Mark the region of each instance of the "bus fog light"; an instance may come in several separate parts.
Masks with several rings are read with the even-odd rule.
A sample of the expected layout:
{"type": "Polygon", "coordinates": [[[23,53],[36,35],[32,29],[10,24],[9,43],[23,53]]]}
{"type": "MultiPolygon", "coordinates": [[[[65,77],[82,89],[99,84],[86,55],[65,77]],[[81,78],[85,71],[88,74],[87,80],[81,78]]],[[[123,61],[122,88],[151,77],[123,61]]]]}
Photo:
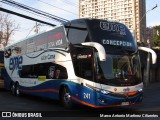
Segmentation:
{"type": "Polygon", "coordinates": [[[107,101],[105,99],[101,98],[98,99],[100,103],[107,103],[107,101]]]}
{"type": "Polygon", "coordinates": [[[102,99],[99,100],[103,103],[106,102],[102,99]]]}

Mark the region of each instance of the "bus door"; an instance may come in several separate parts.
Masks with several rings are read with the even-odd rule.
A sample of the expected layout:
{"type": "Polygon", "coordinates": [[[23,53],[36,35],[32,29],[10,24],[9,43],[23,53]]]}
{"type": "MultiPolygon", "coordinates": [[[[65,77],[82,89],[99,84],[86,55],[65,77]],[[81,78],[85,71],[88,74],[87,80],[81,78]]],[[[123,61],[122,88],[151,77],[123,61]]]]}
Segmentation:
{"type": "Polygon", "coordinates": [[[81,87],[79,89],[81,92],[81,99],[82,97],[83,101],[85,101],[89,103],[90,103],[91,99],[91,96],[94,96],[93,91],[92,93],[89,89],[85,89],[87,88],[82,86],[94,86],[94,77],[95,79],[94,74],[94,49],[92,48],[84,47],[86,48],[82,47],[76,47],[76,49],[75,47],[73,51],[72,49],[71,55],[72,53],[72,58],[75,72],[76,76],[80,78],[79,79],[81,82],[81,87]]]}

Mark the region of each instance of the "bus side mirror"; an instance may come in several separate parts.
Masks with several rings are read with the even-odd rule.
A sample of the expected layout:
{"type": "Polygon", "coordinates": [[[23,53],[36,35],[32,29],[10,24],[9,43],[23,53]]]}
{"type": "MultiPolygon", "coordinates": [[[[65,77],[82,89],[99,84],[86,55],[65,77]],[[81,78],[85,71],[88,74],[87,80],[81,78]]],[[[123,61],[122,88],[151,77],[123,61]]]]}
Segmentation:
{"type": "Polygon", "coordinates": [[[86,43],[81,43],[82,45],[89,46],[93,47],[97,49],[100,61],[106,61],[106,53],[104,48],[101,44],[94,42],[84,42],[86,43]]]}
{"type": "Polygon", "coordinates": [[[156,64],[157,58],[157,54],[155,53],[156,52],[151,49],[146,47],[138,47],[138,49],[143,51],[151,53],[152,57],[152,64],[156,64]]]}

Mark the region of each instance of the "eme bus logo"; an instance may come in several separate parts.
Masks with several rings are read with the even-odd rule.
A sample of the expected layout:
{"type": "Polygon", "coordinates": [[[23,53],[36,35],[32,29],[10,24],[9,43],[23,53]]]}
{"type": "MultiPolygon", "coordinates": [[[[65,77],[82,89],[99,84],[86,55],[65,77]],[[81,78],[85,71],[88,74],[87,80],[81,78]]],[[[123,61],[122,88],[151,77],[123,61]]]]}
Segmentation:
{"type": "Polygon", "coordinates": [[[16,56],[18,57],[10,58],[9,63],[9,69],[12,70],[16,70],[14,69],[18,70],[16,69],[21,70],[22,69],[23,57],[21,56],[16,56]]]}

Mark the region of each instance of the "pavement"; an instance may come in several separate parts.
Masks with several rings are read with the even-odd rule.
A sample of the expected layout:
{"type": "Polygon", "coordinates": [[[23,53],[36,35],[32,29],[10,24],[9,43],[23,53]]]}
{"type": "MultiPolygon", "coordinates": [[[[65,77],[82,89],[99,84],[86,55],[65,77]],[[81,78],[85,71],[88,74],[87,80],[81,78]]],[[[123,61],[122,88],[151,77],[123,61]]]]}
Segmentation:
{"type": "Polygon", "coordinates": [[[147,90],[152,90],[159,89],[160,91],[160,80],[159,82],[149,83],[146,87],[144,84],[144,89],[147,90]]]}
{"type": "Polygon", "coordinates": [[[154,83],[149,83],[148,86],[144,86],[144,95],[143,102],[139,105],[138,110],[139,111],[160,111],[160,82],[156,82],[154,83]]]}

